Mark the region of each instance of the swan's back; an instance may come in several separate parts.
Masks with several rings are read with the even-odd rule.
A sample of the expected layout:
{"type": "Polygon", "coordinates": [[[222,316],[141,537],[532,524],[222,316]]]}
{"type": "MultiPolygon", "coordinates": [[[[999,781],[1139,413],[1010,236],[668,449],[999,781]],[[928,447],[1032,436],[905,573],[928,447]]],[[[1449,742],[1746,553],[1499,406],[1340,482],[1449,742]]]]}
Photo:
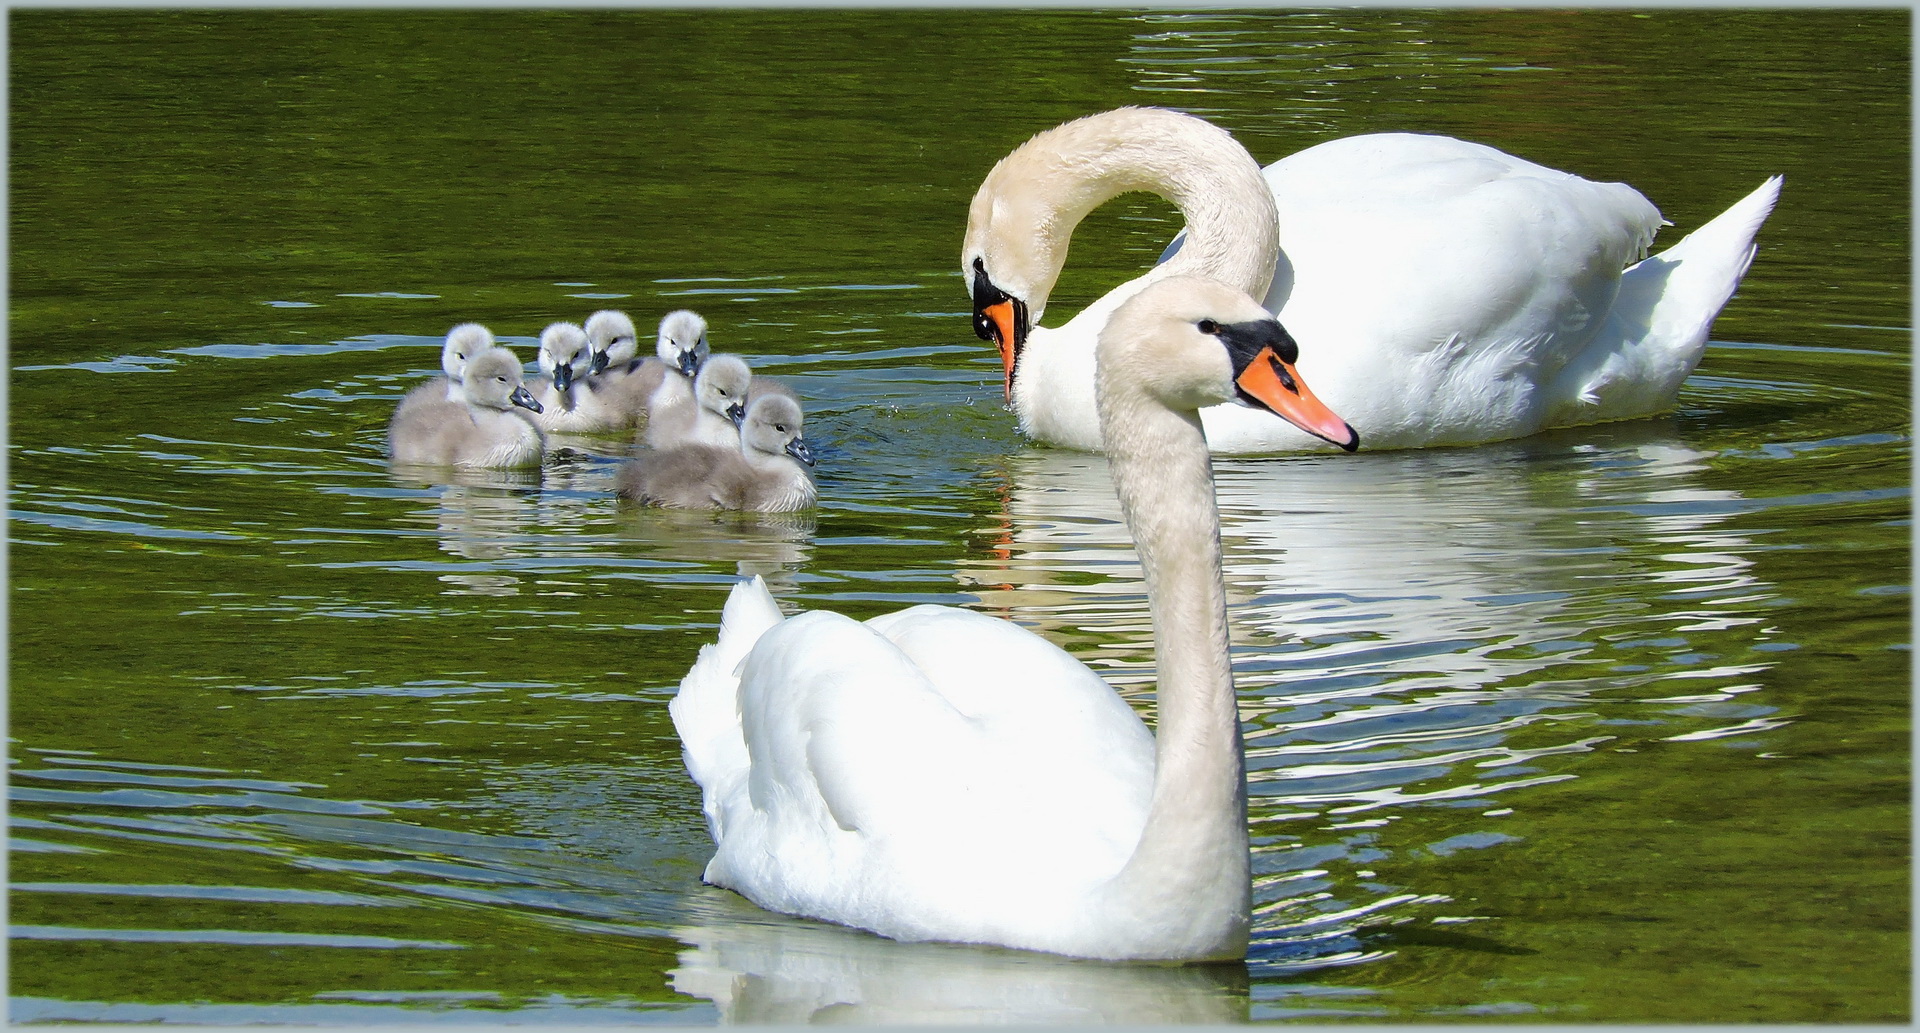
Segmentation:
{"type": "Polygon", "coordinates": [[[1264,172],[1279,209],[1282,256],[1265,303],[1303,346],[1304,372],[1375,447],[1509,438],[1538,430],[1554,400],[1548,385],[1595,341],[1617,299],[1622,271],[1645,255],[1662,220],[1652,202],[1626,184],[1593,182],[1466,141],[1418,134],[1374,134],[1326,142],[1276,162],[1264,172]]]}

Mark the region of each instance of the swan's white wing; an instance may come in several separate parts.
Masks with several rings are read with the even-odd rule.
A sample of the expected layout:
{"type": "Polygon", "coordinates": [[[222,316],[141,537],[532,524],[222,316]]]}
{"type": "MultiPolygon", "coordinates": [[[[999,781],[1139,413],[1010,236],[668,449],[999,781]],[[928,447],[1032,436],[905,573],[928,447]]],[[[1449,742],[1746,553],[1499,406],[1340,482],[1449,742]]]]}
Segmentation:
{"type": "Polygon", "coordinates": [[[1644,255],[1661,221],[1657,208],[1626,184],[1592,182],[1465,141],[1409,134],[1382,134],[1333,140],[1276,162],[1264,172],[1279,206],[1283,259],[1266,302],[1301,345],[1300,371],[1322,397],[1377,446],[1417,440],[1445,427],[1438,440],[1480,440],[1536,430],[1542,402],[1539,386],[1555,377],[1599,330],[1614,302],[1622,269],[1644,255]]]}
{"type": "MultiPolygon", "coordinates": [[[[707,880],[738,890],[768,908],[856,925],[901,938],[1006,939],[1009,928],[1074,904],[1067,887],[1082,887],[1098,873],[1118,871],[1137,841],[1151,793],[1154,741],[1131,709],[1088,669],[1028,630],[983,615],[940,607],[918,607],[862,624],[829,612],[811,612],[764,627],[737,668],[738,741],[744,765],[718,764],[712,781],[701,779],[718,850],[707,870],[707,880]]],[[[706,756],[729,759],[734,746],[702,719],[720,717],[705,689],[726,689],[722,667],[771,606],[743,586],[729,603],[720,643],[705,650],[675,704],[681,731],[707,730],[717,744],[706,756]]],[[[703,764],[688,741],[689,768],[703,764]]]]}

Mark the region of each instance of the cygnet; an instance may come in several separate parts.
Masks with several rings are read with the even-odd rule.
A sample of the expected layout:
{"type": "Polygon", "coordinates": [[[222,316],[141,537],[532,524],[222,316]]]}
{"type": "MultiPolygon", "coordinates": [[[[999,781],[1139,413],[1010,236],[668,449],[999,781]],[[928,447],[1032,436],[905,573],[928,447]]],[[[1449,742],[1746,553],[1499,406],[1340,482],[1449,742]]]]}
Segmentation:
{"type": "Polygon", "coordinates": [[[637,333],[629,316],[617,310],[602,310],[591,315],[585,326],[593,356],[586,388],[593,394],[606,430],[622,430],[646,424],[652,411],[693,410],[692,381],[708,354],[705,319],[690,310],[677,310],[662,318],[656,342],[656,356],[637,359],[637,333]]]}
{"type": "Polygon", "coordinates": [[[580,326],[570,322],[555,322],[544,329],[541,335],[537,362],[542,374],[528,384],[529,391],[542,406],[534,422],[547,432],[588,432],[606,429],[598,398],[584,384],[592,357],[587,334],[580,326]]]}
{"type": "Polygon", "coordinates": [[[712,356],[703,363],[693,382],[693,407],[675,406],[650,412],[646,435],[647,445],[657,449],[699,444],[733,449],[739,445],[739,424],[744,415],[752,376],[750,368],[735,356],[712,356]]]}
{"type": "Polygon", "coordinates": [[[403,398],[396,410],[396,418],[417,408],[434,405],[460,406],[459,388],[468,363],[484,351],[496,347],[496,341],[490,330],[482,324],[469,322],[456,325],[448,333],[443,344],[441,363],[444,374],[414,388],[403,398]]]}
{"type": "Polygon", "coordinates": [[[520,362],[508,349],[493,347],[468,360],[460,389],[460,405],[423,406],[410,411],[397,411],[389,428],[390,452],[394,463],[485,468],[513,468],[540,464],[544,451],[544,434],[520,408],[538,413],[541,407],[523,385],[520,362]]]}
{"type": "Polygon", "coordinates": [[[815,503],[817,491],[810,471],[815,459],[803,436],[803,414],[797,402],[780,395],[768,395],[749,406],[741,428],[741,445],[736,449],[696,445],[649,452],[623,466],[617,479],[619,493],[644,503],[674,508],[783,512],[807,508],[815,503]]]}

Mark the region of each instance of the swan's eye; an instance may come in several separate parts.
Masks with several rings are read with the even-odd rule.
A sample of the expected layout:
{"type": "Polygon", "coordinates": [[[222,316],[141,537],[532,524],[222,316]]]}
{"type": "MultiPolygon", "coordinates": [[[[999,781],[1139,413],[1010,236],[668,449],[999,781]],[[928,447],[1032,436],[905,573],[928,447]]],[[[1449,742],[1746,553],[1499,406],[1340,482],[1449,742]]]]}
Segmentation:
{"type": "Polygon", "coordinates": [[[1209,335],[1216,335],[1220,333],[1221,329],[1220,324],[1213,320],[1209,319],[1203,319],[1196,325],[1201,333],[1209,335]]]}

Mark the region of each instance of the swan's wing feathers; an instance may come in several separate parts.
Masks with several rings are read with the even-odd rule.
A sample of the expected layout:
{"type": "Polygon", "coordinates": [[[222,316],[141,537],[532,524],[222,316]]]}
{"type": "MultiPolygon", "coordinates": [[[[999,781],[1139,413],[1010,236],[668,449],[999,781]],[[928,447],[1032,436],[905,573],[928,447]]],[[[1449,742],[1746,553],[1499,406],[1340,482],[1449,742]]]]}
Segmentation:
{"type": "Polygon", "coordinates": [[[937,806],[939,772],[965,769],[959,759],[973,744],[974,734],[964,718],[933,691],[923,674],[905,654],[871,629],[831,611],[809,611],[784,622],[763,637],[740,667],[740,704],[743,730],[752,768],[749,787],[753,808],[790,823],[797,814],[812,813],[804,821],[851,831],[866,828],[895,828],[924,821],[922,803],[937,806]]]}

